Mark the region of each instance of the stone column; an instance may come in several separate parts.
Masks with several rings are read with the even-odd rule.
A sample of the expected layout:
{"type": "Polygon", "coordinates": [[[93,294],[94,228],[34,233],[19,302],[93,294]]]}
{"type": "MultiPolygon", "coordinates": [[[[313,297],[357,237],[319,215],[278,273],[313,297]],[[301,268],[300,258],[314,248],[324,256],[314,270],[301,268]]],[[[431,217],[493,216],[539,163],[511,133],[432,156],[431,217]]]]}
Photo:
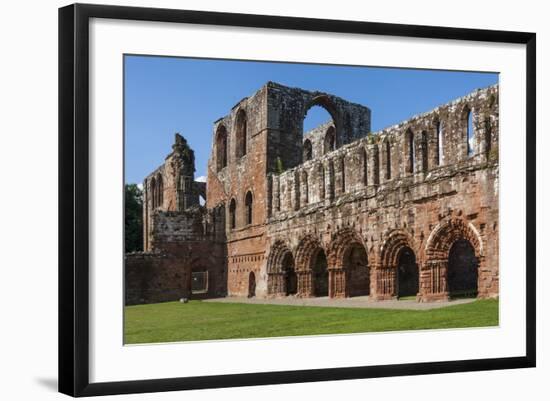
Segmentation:
{"type": "Polygon", "coordinates": [[[284,274],[279,272],[275,273],[268,273],[268,296],[272,297],[286,296],[286,290],[285,285],[284,274]]]}
{"type": "Polygon", "coordinates": [[[396,268],[390,267],[376,266],[374,273],[376,285],[374,287],[375,291],[372,295],[372,299],[377,300],[387,300],[396,298],[396,283],[395,283],[397,275],[396,274],[396,268]]]}
{"type": "Polygon", "coordinates": [[[341,268],[336,267],[328,269],[329,277],[329,298],[342,298],[347,296],[346,275],[346,271],[341,268]]]}
{"type": "Polygon", "coordinates": [[[450,299],[447,286],[447,265],[448,263],[446,259],[440,259],[438,260],[429,260],[421,267],[420,274],[419,293],[418,300],[421,302],[428,302],[446,300],[450,299]]]}
{"type": "Polygon", "coordinates": [[[309,269],[308,271],[296,271],[297,277],[297,297],[313,297],[312,278],[312,273],[309,269]]]}

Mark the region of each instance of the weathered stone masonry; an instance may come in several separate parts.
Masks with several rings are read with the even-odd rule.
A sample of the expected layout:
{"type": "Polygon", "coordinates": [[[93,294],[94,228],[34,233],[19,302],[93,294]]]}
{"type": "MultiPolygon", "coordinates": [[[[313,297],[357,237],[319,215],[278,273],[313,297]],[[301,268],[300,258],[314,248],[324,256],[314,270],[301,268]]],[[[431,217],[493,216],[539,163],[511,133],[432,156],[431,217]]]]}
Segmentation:
{"type": "MultiPolygon", "coordinates": [[[[205,208],[198,208],[198,193],[204,190],[194,180],[190,160],[175,148],[164,164],[145,180],[145,250],[168,255],[181,255],[179,270],[188,272],[200,265],[218,285],[208,289],[207,296],[233,295],[268,296],[321,296],[340,297],[367,295],[378,300],[414,296],[420,301],[443,300],[455,295],[498,296],[498,85],[486,88],[376,133],[370,133],[370,109],[327,94],[286,87],[270,82],[253,95],[240,101],[229,114],[214,123],[212,154],[209,161],[205,208]],[[303,135],[303,119],[313,105],[324,107],[332,117],[330,121],[303,135]]],[[[182,284],[187,293],[191,292],[187,278],[182,284]]],[[[127,257],[127,267],[133,268],[132,256],[127,257]]]]}

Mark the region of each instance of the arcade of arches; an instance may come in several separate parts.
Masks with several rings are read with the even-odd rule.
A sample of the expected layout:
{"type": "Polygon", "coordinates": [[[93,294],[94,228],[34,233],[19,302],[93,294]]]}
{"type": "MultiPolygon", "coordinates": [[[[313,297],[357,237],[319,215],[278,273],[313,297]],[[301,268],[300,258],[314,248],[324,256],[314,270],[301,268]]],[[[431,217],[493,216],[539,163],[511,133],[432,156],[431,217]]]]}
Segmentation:
{"type": "Polygon", "coordinates": [[[395,230],[389,233],[379,252],[368,250],[360,236],[351,229],[337,234],[327,246],[311,236],[306,236],[293,249],[282,240],[276,241],[272,247],[267,262],[268,296],[329,297],[333,298],[340,297],[367,296],[374,300],[378,300],[413,297],[420,301],[446,300],[450,298],[477,295],[479,275],[478,271],[483,264],[482,245],[477,233],[462,220],[452,220],[438,226],[424,243],[418,245],[405,231],[395,230]]]}

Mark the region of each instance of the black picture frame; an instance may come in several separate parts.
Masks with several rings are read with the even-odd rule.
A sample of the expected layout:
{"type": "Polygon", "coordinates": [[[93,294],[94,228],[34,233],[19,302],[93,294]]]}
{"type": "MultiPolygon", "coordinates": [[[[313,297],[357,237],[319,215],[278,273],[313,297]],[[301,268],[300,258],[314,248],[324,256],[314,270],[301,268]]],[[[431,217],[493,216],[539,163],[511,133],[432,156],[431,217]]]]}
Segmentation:
{"type": "Polygon", "coordinates": [[[351,379],[534,367],[536,363],[535,277],[536,263],[536,166],[536,33],[424,26],[257,15],[98,5],[74,4],[59,9],[59,391],[72,396],[87,396],[228,387],[351,379]],[[526,161],[526,313],[526,354],[518,357],[388,365],[222,375],[95,383],[89,382],[89,268],[88,264],[89,250],[89,131],[89,100],[89,22],[91,18],[150,21],[329,32],[522,44],[526,45],[526,161]]]}

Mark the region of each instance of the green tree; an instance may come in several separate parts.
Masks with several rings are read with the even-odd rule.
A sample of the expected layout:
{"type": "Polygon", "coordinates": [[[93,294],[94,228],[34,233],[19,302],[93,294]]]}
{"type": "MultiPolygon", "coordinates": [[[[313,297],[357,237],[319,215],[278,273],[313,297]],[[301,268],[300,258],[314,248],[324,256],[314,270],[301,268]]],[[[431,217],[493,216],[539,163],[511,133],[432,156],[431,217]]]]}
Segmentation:
{"type": "Polygon", "coordinates": [[[125,252],[142,251],[143,247],[143,191],[135,184],[125,184],[125,252]]]}

